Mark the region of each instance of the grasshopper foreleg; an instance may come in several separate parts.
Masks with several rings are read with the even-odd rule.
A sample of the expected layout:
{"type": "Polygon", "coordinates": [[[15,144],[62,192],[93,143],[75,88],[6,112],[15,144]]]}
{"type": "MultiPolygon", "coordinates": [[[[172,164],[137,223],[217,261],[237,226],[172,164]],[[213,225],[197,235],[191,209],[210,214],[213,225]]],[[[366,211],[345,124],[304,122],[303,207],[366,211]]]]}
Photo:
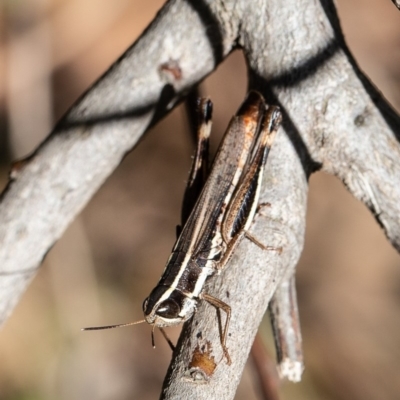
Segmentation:
{"type": "Polygon", "coordinates": [[[219,327],[219,331],[222,349],[229,366],[231,364],[231,360],[226,344],[228,330],[231,314],[231,307],[227,304],[221,300],[210,295],[205,293],[201,293],[200,297],[216,308],[218,317],[219,327]],[[222,327],[220,311],[222,309],[226,314],[226,319],[224,328],[222,331],[222,327]]]}

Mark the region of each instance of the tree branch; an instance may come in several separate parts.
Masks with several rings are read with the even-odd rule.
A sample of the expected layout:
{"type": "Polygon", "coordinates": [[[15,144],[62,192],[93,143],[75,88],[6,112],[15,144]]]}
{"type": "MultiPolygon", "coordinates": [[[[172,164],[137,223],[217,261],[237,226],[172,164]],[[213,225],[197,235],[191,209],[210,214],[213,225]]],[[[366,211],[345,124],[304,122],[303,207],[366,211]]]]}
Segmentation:
{"type": "Polygon", "coordinates": [[[251,233],[266,244],[283,248],[282,254],[262,251],[247,240],[242,241],[225,272],[208,283],[207,292],[231,304],[232,316],[227,343],[233,362],[230,367],[223,360],[214,308],[203,304],[193,319],[185,325],[165,383],[162,398],[228,399],[233,397],[259,323],[277,287],[292,275],[303,247],[308,181],[309,174],[320,168],[339,177],[354,195],[366,204],[383,227],[388,238],[396,248],[400,250],[400,164],[400,120],[358,69],[344,42],[331,0],[288,0],[283,4],[277,0],[186,0],[175,0],[167,3],[144,34],[76,104],[32,157],[13,165],[10,182],[0,201],[0,322],[7,317],[46,253],[81,209],[150,125],[162,117],[196,84],[214,69],[235,46],[243,47],[249,68],[250,87],[261,91],[270,103],[279,104],[284,112],[283,128],[279,132],[268,163],[261,201],[272,205],[256,218],[251,233]]]}
{"type": "MultiPolygon", "coordinates": [[[[281,258],[277,260],[275,254],[259,254],[248,242],[243,242],[231,263],[222,276],[211,282],[208,292],[230,303],[233,313],[228,344],[233,363],[230,367],[222,361],[211,375],[206,368],[199,372],[198,366],[193,370],[192,356],[209,341],[215,344],[218,340],[214,311],[203,306],[199,312],[186,326],[164,385],[163,399],[182,398],[189,395],[196,399],[219,398],[233,398],[244,363],[259,322],[273,293],[282,279],[288,278],[302,249],[307,181],[310,172],[321,168],[340,177],[356,197],[365,202],[385,229],[386,234],[394,246],[399,250],[400,212],[398,179],[400,175],[399,156],[400,148],[398,140],[400,120],[358,69],[344,42],[333,4],[329,1],[315,2],[290,0],[283,6],[279,1],[257,2],[257,14],[251,11],[256,6],[250,2],[237,2],[235,15],[241,20],[240,43],[244,49],[249,67],[251,87],[262,91],[270,103],[280,105],[284,111],[283,123],[285,134],[280,133],[272,151],[267,170],[263,200],[272,203],[268,218],[255,224],[256,236],[274,242],[274,227],[281,231],[284,248],[281,258]],[[230,292],[228,301],[225,290],[230,292]]],[[[204,351],[205,364],[210,355],[204,351]]]]}
{"type": "Polygon", "coordinates": [[[146,130],[172,108],[189,89],[212,71],[218,63],[231,50],[232,42],[227,39],[233,33],[226,31],[223,40],[218,27],[218,19],[209,13],[206,5],[199,7],[198,3],[179,0],[167,3],[144,34],[74,106],[56,127],[54,131],[32,156],[13,165],[10,182],[1,197],[0,211],[0,324],[4,321],[10,313],[48,251],[104,181],[118,165],[126,153],[131,150],[146,130]],[[209,40],[215,37],[220,39],[218,43],[209,40]]]}

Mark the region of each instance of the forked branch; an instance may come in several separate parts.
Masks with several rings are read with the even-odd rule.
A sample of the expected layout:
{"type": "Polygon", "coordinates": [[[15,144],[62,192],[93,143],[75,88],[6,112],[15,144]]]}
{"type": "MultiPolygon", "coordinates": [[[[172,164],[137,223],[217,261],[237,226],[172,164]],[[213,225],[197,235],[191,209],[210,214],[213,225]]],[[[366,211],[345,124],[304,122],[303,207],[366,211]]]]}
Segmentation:
{"type": "Polygon", "coordinates": [[[261,92],[270,103],[280,105],[284,112],[283,128],[279,132],[268,163],[261,201],[272,205],[257,218],[251,232],[265,244],[283,248],[282,254],[263,251],[247,239],[242,242],[225,272],[209,284],[208,293],[230,303],[232,316],[227,344],[232,360],[231,367],[222,362],[214,308],[203,306],[185,327],[173,359],[164,387],[163,398],[229,399],[233,397],[259,323],[278,285],[292,275],[303,246],[308,179],[313,170],[322,169],[339,177],[353,194],[367,205],[383,228],[392,245],[400,250],[400,163],[400,119],[360,72],[345,45],[331,0],[259,0],[171,0],[164,7],[144,34],[74,106],[32,157],[14,165],[10,182],[0,201],[0,320],[5,321],[47,252],[99,187],[149,127],[168,112],[191,88],[203,79],[235,48],[242,47],[247,60],[251,87],[261,92]],[[205,373],[201,363],[193,364],[194,354],[200,360],[214,359],[216,368],[205,373]]]}

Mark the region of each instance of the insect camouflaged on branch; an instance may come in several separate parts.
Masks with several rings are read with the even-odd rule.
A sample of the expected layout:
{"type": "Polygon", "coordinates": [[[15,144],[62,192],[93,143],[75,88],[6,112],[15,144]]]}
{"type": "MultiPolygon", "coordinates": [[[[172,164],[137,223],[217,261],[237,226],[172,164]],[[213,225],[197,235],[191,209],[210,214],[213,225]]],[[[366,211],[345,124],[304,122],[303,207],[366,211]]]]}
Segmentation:
{"type": "Polygon", "coordinates": [[[281,112],[277,106],[267,106],[261,94],[252,90],[231,121],[216,155],[207,179],[203,185],[207,170],[208,144],[211,126],[212,102],[207,99],[199,99],[199,109],[198,140],[196,153],[188,181],[182,213],[183,227],[170,256],[160,280],[143,304],[145,320],[132,323],[85,329],[104,329],[131,325],[145,321],[161,330],[164,335],[163,327],[177,325],[191,318],[196,309],[199,300],[205,300],[218,309],[226,312],[226,320],[221,339],[222,348],[229,364],[230,359],[226,345],[231,310],[228,304],[204,292],[204,283],[213,275],[222,271],[242,238],[246,236],[254,243],[265,250],[280,250],[262,244],[247,232],[257,211],[263,174],[268,154],[281,120],[281,112]]]}

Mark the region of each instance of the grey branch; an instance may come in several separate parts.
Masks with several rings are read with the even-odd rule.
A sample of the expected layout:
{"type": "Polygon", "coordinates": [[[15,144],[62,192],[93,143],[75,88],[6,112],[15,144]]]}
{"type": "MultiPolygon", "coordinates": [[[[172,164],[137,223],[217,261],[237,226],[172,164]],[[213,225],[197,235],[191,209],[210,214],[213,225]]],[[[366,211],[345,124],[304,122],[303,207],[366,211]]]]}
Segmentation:
{"type": "Polygon", "coordinates": [[[270,317],[271,321],[277,354],[278,368],[281,377],[285,377],[294,382],[300,381],[304,366],[303,364],[302,343],[296,293],[295,278],[294,274],[288,279],[284,280],[276,290],[269,304],[270,317]]]}
{"type": "Polygon", "coordinates": [[[227,344],[233,363],[229,367],[222,358],[214,308],[203,304],[193,319],[185,326],[165,382],[162,399],[232,399],[259,323],[278,286],[291,277],[303,247],[308,183],[308,177],[315,170],[322,169],[339,177],[353,195],[365,203],[382,227],[392,245],[400,251],[400,162],[400,119],[359,70],[345,45],[331,0],[218,0],[172,0],[167,3],[144,34],[76,104],[31,157],[13,165],[10,183],[0,199],[0,322],[5,321],[47,252],[100,186],[149,127],[168,112],[195,85],[207,76],[236,47],[242,48],[248,63],[250,87],[263,93],[268,102],[281,105],[284,115],[283,127],[278,134],[268,162],[262,200],[272,205],[257,217],[251,233],[266,244],[284,248],[282,253],[262,251],[247,239],[242,242],[226,270],[206,287],[209,293],[229,303],[232,308],[232,317],[227,344]],[[195,353],[201,361],[215,361],[216,369],[204,370],[204,363],[193,362],[195,353]]]}
{"type": "Polygon", "coordinates": [[[392,1],[399,10],[400,8],[400,1],[398,0],[392,0],[392,1]]]}

